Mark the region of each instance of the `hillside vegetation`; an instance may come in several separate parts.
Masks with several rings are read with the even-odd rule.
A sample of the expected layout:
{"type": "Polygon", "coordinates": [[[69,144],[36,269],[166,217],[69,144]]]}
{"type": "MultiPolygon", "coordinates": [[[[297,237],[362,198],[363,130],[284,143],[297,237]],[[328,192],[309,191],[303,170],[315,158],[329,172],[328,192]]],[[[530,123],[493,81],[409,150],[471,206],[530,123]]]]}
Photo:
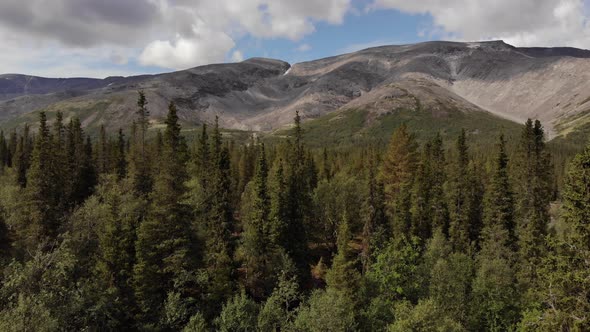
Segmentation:
{"type": "Polygon", "coordinates": [[[547,143],[543,125],[535,119],[518,126],[484,112],[449,111],[444,117],[430,109],[399,110],[377,115],[370,110],[354,109],[330,114],[303,124],[297,111],[291,129],[259,138],[246,132],[222,131],[218,120],[197,129],[183,130],[176,103],[168,103],[162,124],[150,121],[147,95],[140,91],[134,107],[132,125],[112,135],[102,126],[91,136],[76,116],[56,111],[50,123],[47,112],[39,110],[35,133],[27,126],[0,136],[0,331],[116,330],[169,331],[582,331],[590,330],[590,229],[590,145],[573,156],[547,143]]]}

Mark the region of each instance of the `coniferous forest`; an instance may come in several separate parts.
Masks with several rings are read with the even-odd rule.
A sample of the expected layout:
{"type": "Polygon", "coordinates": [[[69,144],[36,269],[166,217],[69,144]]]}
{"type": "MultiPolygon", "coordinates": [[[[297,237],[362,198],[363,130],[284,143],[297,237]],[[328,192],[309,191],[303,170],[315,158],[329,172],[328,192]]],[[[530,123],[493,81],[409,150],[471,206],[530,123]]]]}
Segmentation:
{"type": "Polygon", "coordinates": [[[466,130],[452,141],[443,141],[440,135],[426,141],[419,140],[405,125],[398,126],[387,145],[308,148],[298,113],[288,138],[274,139],[253,136],[243,142],[228,138],[216,122],[187,137],[182,130],[174,103],[170,103],[163,129],[151,128],[145,95],[140,91],[134,124],[115,133],[86,134],[79,119],[64,119],[60,113],[50,121],[42,111],[34,130],[28,127],[0,134],[0,331],[498,331],[590,331],[590,146],[572,157],[554,158],[540,122],[528,120],[517,137],[508,140],[499,132],[494,145],[475,146],[466,130]]]}

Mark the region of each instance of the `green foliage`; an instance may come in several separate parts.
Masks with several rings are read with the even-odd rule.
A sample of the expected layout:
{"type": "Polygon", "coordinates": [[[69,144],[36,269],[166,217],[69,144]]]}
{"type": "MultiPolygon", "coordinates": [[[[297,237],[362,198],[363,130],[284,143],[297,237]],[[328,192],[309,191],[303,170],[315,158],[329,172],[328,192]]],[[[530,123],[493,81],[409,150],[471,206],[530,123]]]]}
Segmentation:
{"type": "Polygon", "coordinates": [[[541,123],[529,121],[522,127],[504,127],[508,136],[522,128],[520,141],[500,140],[496,153],[489,155],[491,131],[497,132],[503,121],[483,122],[491,117],[449,111],[435,121],[429,110],[399,111],[368,120],[366,112],[344,111],[303,124],[297,113],[290,138],[280,141],[221,130],[217,119],[210,133],[182,130],[175,105],[171,102],[164,124],[147,135],[147,99],[140,94],[137,119],[129,134],[110,136],[107,128],[98,132],[94,144],[80,120],[64,112],[40,113],[39,132],[29,133],[28,126],[0,137],[0,330],[36,330],[333,331],[459,331],[465,330],[588,331],[590,251],[589,147],[575,159],[564,177],[563,166],[570,152],[558,151],[559,145],[545,145],[541,123]],[[381,141],[398,127],[386,151],[381,141]],[[450,137],[457,139],[454,147],[444,146],[450,137]],[[479,132],[460,130],[462,124],[479,132]]]}
{"type": "Polygon", "coordinates": [[[458,332],[466,330],[460,323],[447,316],[445,311],[440,308],[434,300],[427,300],[421,301],[414,307],[407,302],[402,302],[396,306],[396,322],[388,327],[388,331],[392,332],[413,331],[438,332],[458,332]]]}
{"type": "Polygon", "coordinates": [[[355,314],[354,305],[351,298],[347,294],[329,289],[327,291],[317,290],[312,293],[307,301],[303,303],[299,309],[298,314],[293,324],[293,330],[298,331],[320,332],[321,331],[354,331],[358,328],[355,319],[355,314]]]}
{"type": "Polygon", "coordinates": [[[419,241],[415,238],[408,239],[404,237],[394,239],[382,250],[376,253],[375,263],[371,266],[369,270],[365,275],[366,281],[373,295],[379,297],[383,298],[391,303],[396,300],[406,299],[415,300],[420,286],[417,276],[420,257],[419,241]]]}
{"type": "Polygon", "coordinates": [[[257,318],[259,307],[254,301],[247,297],[243,291],[241,294],[238,294],[233,297],[224,305],[220,315],[215,321],[219,331],[228,332],[252,331],[256,329],[257,323],[257,318]]]}

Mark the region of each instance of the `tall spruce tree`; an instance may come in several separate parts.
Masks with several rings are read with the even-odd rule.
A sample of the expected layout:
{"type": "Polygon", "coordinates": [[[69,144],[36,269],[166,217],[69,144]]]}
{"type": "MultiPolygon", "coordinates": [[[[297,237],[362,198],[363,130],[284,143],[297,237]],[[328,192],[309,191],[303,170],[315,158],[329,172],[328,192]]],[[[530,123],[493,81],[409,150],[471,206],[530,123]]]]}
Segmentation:
{"type": "Polygon", "coordinates": [[[141,195],[147,195],[151,192],[153,181],[151,174],[151,170],[148,150],[146,140],[147,133],[149,126],[149,113],[147,109],[147,100],[143,91],[138,92],[137,110],[136,112],[137,118],[134,123],[133,130],[130,161],[130,175],[132,179],[134,187],[137,193],[141,195]]]}
{"type": "Polygon", "coordinates": [[[311,209],[311,188],[309,186],[310,182],[307,176],[306,167],[306,155],[303,140],[303,130],[301,127],[301,118],[298,111],[294,119],[295,126],[293,139],[294,143],[293,149],[289,155],[290,158],[286,181],[286,187],[287,193],[286,198],[285,231],[289,236],[285,239],[284,248],[295,264],[298,271],[301,282],[305,282],[309,279],[308,256],[308,249],[306,224],[306,219],[311,209]]]}
{"type": "Polygon", "coordinates": [[[424,240],[430,238],[434,228],[439,228],[445,232],[448,230],[448,210],[446,204],[444,193],[445,173],[445,161],[444,152],[442,146],[442,139],[438,133],[435,138],[425,144],[422,151],[415,176],[412,191],[412,234],[424,240]]]}
{"type": "Polygon", "coordinates": [[[27,201],[30,206],[32,212],[30,216],[31,218],[27,227],[29,230],[27,236],[32,241],[26,241],[32,245],[36,245],[47,239],[51,239],[57,235],[58,224],[56,207],[52,198],[54,197],[53,189],[54,189],[51,171],[52,156],[51,141],[50,133],[45,112],[39,112],[39,129],[36,137],[31,159],[31,165],[28,174],[28,178],[26,192],[27,201]]]}
{"type": "Polygon", "coordinates": [[[138,230],[136,246],[137,263],[134,268],[134,285],[136,296],[142,312],[142,317],[148,322],[158,317],[161,312],[163,304],[169,292],[174,291],[186,296],[185,289],[179,287],[179,283],[187,272],[193,270],[195,266],[195,258],[191,253],[190,221],[188,208],[181,201],[186,191],[184,183],[187,178],[185,167],[186,160],[181,152],[186,150],[185,144],[180,132],[176,107],[170,102],[166,123],[162,154],[158,160],[160,171],[155,178],[154,189],[151,195],[151,203],[147,217],[142,221],[138,230]]]}
{"type": "Polygon", "coordinates": [[[499,138],[498,153],[496,158],[491,182],[486,190],[485,198],[484,217],[485,222],[482,232],[482,239],[481,250],[478,255],[476,276],[473,285],[473,300],[472,311],[474,328],[495,331],[510,330],[518,319],[518,294],[516,286],[516,277],[514,265],[514,226],[513,222],[514,218],[513,196],[510,187],[507,170],[508,160],[505,149],[505,142],[503,135],[499,138]]]}
{"type": "Polygon", "coordinates": [[[211,139],[211,181],[206,190],[206,201],[204,211],[206,233],[205,244],[206,248],[205,263],[210,279],[209,288],[212,310],[218,309],[221,303],[230,296],[233,289],[234,271],[233,261],[234,247],[232,236],[234,226],[230,172],[231,168],[229,150],[223,144],[217,116],[211,139]]]}
{"type": "Polygon", "coordinates": [[[564,184],[562,195],[563,202],[562,215],[562,221],[567,226],[567,230],[563,236],[554,239],[550,242],[549,253],[544,260],[539,275],[543,277],[537,282],[536,292],[542,300],[544,310],[540,312],[532,312],[522,325],[530,326],[529,330],[556,331],[585,331],[590,329],[590,304],[589,300],[590,296],[590,190],[590,144],[583,151],[576,156],[569,165],[564,184]]]}
{"type": "Polygon", "coordinates": [[[364,273],[368,270],[372,262],[373,254],[383,248],[386,244],[391,236],[391,227],[387,218],[383,185],[376,177],[376,167],[372,161],[369,165],[369,172],[367,184],[368,190],[365,202],[362,207],[364,217],[362,251],[361,256],[364,273]]]}
{"type": "Polygon", "coordinates": [[[247,268],[248,283],[252,294],[259,299],[270,295],[274,287],[273,281],[274,281],[272,261],[277,251],[277,248],[272,238],[272,224],[270,218],[271,208],[270,195],[267,181],[269,172],[264,144],[259,145],[259,156],[255,174],[253,181],[254,187],[253,201],[250,215],[246,217],[245,231],[243,236],[246,268],[247,268]]]}
{"type": "Polygon", "coordinates": [[[417,145],[415,141],[414,135],[409,133],[406,125],[402,125],[397,128],[393,134],[385,155],[381,169],[380,178],[384,185],[384,190],[388,209],[394,223],[394,227],[393,231],[395,236],[399,236],[403,234],[409,235],[411,227],[411,189],[417,163],[417,145]]]}
{"type": "Polygon", "coordinates": [[[356,267],[358,255],[350,248],[350,243],[352,240],[352,236],[347,215],[344,213],[343,218],[339,225],[338,234],[338,251],[333,260],[332,266],[326,275],[326,280],[329,288],[343,293],[353,299],[358,289],[360,280],[360,274],[356,267]]]}
{"type": "Polygon", "coordinates": [[[125,178],[127,174],[126,146],[125,137],[122,129],[119,129],[117,140],[116,150],[115,157],[115,162],[116,174],[119,181],[125,178]]]}
{"type": "Polygon", "coordinates": [[[30,166],[32,149],[31,139],[29,135],[29,125],[25,123],[23,131],[22,136],[17,138],[15,131],[14,136],[18,142],[16,145],[13,160],[14,167],[16,168],[16,179],[17,183],[21,188],[25,188],[27,184],[27,172],[30,166]]]}
{"type": "Polygon", "coordinates": [[[493,173],[484,198],[484,227],[494,225],[499,225],[508,232],[507,245],[514,248],[515,242],[514,205],[514,197],[508,173],[508,157],[506,153],[505,140],[502,134],[499,139],[498,148],[498,154],[494,162],[494,166],[493,173]]]}
{"type": "Polygon", "coordinates": [[[463,129],[456,142],[456,155],[455,159],[451,164],[450,178],[447,184],[448,190],[450,221],[448,232],[454,250],[464,252],[468,250],[470,243],[480,234],[473,234],[472,228],[480,222],[474,218],[474,210],[475,199],[477,199],[475,190],[477,189],[473,180],[473,174],[469,168],[469,149],[467,142],[466,131],[463,129]]]}
{"type": "Polygon", "coordinates": [[[515,211],[516,231],[518,237],[519,261],[519,271],[518,275],[520,286],[525,290],[533,287],[539,277],[537,269],[546,251],[545,238],[549,221],[549,205],[552,194],[552,169],[549,155],[545,147],[545,141],[543,128],[538,120],[533,123],[529,118],[523,129],[515,158],[515,187],[516,207],[515,211]]]}

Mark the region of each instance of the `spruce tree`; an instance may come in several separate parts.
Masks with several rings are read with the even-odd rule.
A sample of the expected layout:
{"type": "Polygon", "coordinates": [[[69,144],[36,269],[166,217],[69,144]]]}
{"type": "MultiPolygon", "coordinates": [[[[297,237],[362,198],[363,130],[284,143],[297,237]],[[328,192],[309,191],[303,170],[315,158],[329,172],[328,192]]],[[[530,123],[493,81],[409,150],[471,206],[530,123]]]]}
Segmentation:
{"type": "Polygon", "coordinates": [[[31,209],[31,219],[27,228],[29,229],[27,236],[31,241],[26,241],[31,245],[35,245],[46,239],[51,239],[57,235],[58,224],[56,207],[52,198],[54,197],[53,189],[54,189],[51,171],[51,151],[52,153],[49,129],[45,112],[39,112],[39,128],[31,158],[31,165],[28,174],[28,178],[26,191],[27,203],[31,209]]]}
{"type": "Polygon", "coordinates": [[[228,148],[223,144],[217,116],[210,140],[210,150],[211,154],[210,161],[211,166],[209,183],[205,189],[205,206],[202,210],[205,224],[205,265],[210,279],[209,288],[211,310],[215,311],[231,294],[233,289],[234,269],[233,263],[234,249],[232,238],[234,227],[230,171],[231,171],[231,163],[228,148]]]}
{"type": "Polygon", "coordinates": [[[7,161],[9,156],[8,147],[4,134],[4,130],[0,130],[0,174],[2,174],[4,169],[7,165],[7,161]]]}
{"type": "Polygon", "coordinates": [[[117,140],[116,152],[115,156],[116,156],[115,160],[116,174],[119,181],[126,177],[127,173],[127,169],[126,150],[125,136],[122,129],[119,129],[117,140]]]}
{"type": "Polygon", "coordinates": [[[411,224],[411,189],[417,163],[417,146],[414,136],[408,132],[406,125],[400,125],[393,134],[385,155],[381,169],[380,178],[384,185],[384,191],[389,212],[393,220],[395,237],[404,234],[409,235],[411,224]]]}
{"type": "Polygon", "coordinates": [[[151,192],[153,180],[151,174],[151,167],[147,149],[146,137],[149,124],[149,113],[147,109],[147,100],[143,91],[139,91],[137,105],[138,108],[136,112],[137,118],[132,131],[132,138],[130,165],[130,175],[132,179],[134,188],[138,194],[146,196],[151,192]]]}
{"type": "Polygon", "coordinates": [[[562,215],[562,221],[568,227],[563,237],[555,238],[550,242],[550,252],[544,260],[539,275],[543,277],[538,281],[536,289],[537,294],[542,300],[544,311],[532,316],[533,320],[524,322],[538,330],[585,331],[590,329],[590,320],[588,316],[590,309],[590,250],[590,193],[588,189],[590,185],[590,144],[582,152],[576,155],[569,165],[564,184],[562,195],[563,202],[562,215]]]}
{"type": "Polygon", "coordinates": [[[110,172],[109,166],[110,168],[109,152],[108,150],[109,144],[106,132],[104,125],[100,125],[99,138],[97,149],[97,174],[104,174],[110,172]]]}
{"type": "Polygon", "coordinates": [[[549,204],[551,199],[552,183],[550,157],[545,147],[543,128],[538,120],[533,123],[530,119],[525,123],[515,158],[515,192],[516,202],[515,206],[516,232],[518,237],[519,261],[519,280],[521,287],[525,290],[533,286],[538,277],[537,269],[546,251],[545,238],[549,221],[549,204]]]}
{"type": "Polygon", "coordinates": [[[153,321],[161,312],[163,304],[169,292],[174,291],[185,295],[185,289],[179,285],[185,273],[194,269],[195,263],[195,258],[191,253],[190,221],[188,208],[181,202],[186,190],[184,184],[187,178],[185,170],[185,160],[180,152],[185,150],[184,141],[180,134],[180,126],[175,105],[170,103],[167,117],[163,151],[158,161],[160,165],[160,171],[157,175],[154,182],[154,190],[151,196],[151,203],[147,217],[142,221],[138,230],[136,246],[137,263],[134,268],[134,283],[135,293],[142,312],[142,317],[147,321],[153,321]]]}
{"type": "Polygon", "coordinates": [[[506,152],[504,136],[502,134],[499,139],[498,150],[498,154],[495,160],[492,177],[485,194],[484,203],[484,227],[488,227],[494,225],[499,225],[508,232],[507,245],[514,248],[515,241],[514,208],[514,199],[509,177],[508,172],[508,157],[506,152]]]}
{"type": "Polygon", "coordinates": [[[356,254],[351,249],[349,244],[352,239],[348,218],[345,212],[339,225],[338,234],[338,251],[333,260],[332,266],[325,277],[329,288],[345,294],[352,299],[354,299],[359,286],[360,274],[356,268],[357,260],[356,254]]]}
{"type": "MultiPolygon", "coordinates": [[[[14,155],[13,162],[14,166],[16,169],[16,179],[17,183],[21,188],[25,188],[27,184],[27,172],[30,166],[31,158],[32,147],[30,143],[29,130],[28,124],[24,124],[23,135],[16,139],[18,141],[14,155]]],[[[16,132],[15,135],[16,138],[16,132]]]]}
{"type": "Polygon", "coordinates": [[[481,249],[477,258],[477,269],[473,287],[473,295],[474,303],[472,307],[474,320],[474,328],[489,330],[508,330],[512,328],[518,317],[518,294],[516,286],[516,275],[514,265],[514,215],[513,198],[507,173],[508,159],[506,154],[504,138],[501,134],[498,146],[498,154],[495,160],[494,171],[491,182],[486,190],[484,212],[484,227],[482,231],[482,238],[481,249]]]}
{"type": "Polygon", "coordinates": [[[369,172],[367,184],[368,188],[367,196],[362,208],[364,218],[362,251],[361,255],[363,268],[363,272],[367,271],[371,265],[374,252],[378,251],[384,247],[388,241],[391,235],[391,228],[386,213],[385,200],[383,184],[376,179],[376,175],[375,166],[370,163],[369,168],[369,172]]]}
{"type": "Polygon", "coordinates": [[[271,210],[270,196],[267,183],[268,175],[268,167],[264,145],[263,143],[259,148],[260,151],[255,175],[253,180],[254,188],[254,192],[251,212],[246,221],[243,239],[248,281],[252,293],[255,297],[260,298],[268,296],[274,287],[273,282],[272,260],[277,250],[273,242],[270,215],[271,210]]]}
{"type": "Polygon", "coordinates": [[[469,149],[465,129],[462,129],[455,146],[456,151],[456,155],[451,163],[449,180],[447,184],[450,223],[449,234],[454,251],[467,252],[472,244],[478,244],[481,227],[481,220],[480,211],[482,190],[481,185],[477,180],[477,178],[473,163],[470,167],[469,158],[469,149]]]}
{"type": "Polygon", "coordinates": [[[412,191],[412,234],[424,240],[431,237],[433,229],[439,228],[444,232],[448,232],[448,212],[443,187],[446,179],[445,172],[445,160],[441,137],[437,134],[435,138],[424,145],[415,175],[412,191]]]}
{"type": "Polygon", "coordinates": [[[7,163],[8,167],[13,167],[15,163],[15,156],[18,143],[18,138],[16,130],[17,129],[13,129],[10,134],[10,136],[8,140],[8,156],[7,163]]]}
{"type": "Polygon", "coordinates": [[[311,192],[308,169],[306,169],[306,155],[303,143],[303,131],[301,127],[301,119],[298,111],[296,112],[294,134],[294,145],[290,154],[289,165],[286,178],[286,189],[287,193],[286,197],[285,232],[288,236],[285,240],[284,247],[287,253],[294,262],[299,274],[300,282],[305,282],[309,279],[308,262],[308,250],[306,220],[311,209],[311,192]]]}
{"type": "Polygon", "coordinates": [[[287,232],[286,224],[288,216],[287,203],[287,187],[284,174],[283,161],[279,159],[278,166],[274,175],[272,184],[270,186],[271,205],[270,216],[270,240],[276,245],[280,245],[286,250],[285,245],[289,236],[287,232]]]}

